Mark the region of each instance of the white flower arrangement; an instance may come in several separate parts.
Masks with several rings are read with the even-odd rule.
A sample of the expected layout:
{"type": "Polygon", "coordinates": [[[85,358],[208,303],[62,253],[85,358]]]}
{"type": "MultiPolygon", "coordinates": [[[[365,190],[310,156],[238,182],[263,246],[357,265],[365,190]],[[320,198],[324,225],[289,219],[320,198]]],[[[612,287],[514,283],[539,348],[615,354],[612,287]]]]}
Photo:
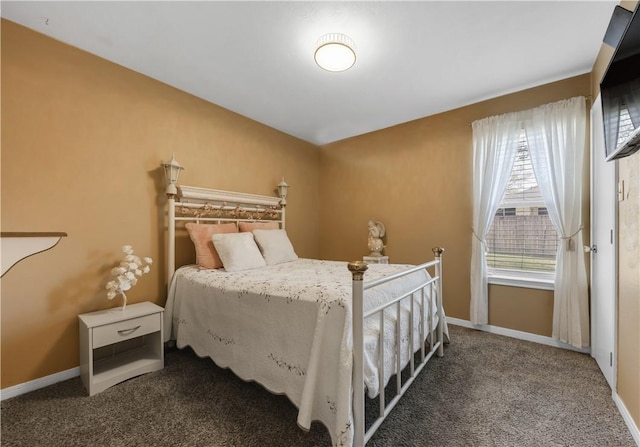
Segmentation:
{"type": "Polygon", "coordinates": [[[124,310],[127,303],[127,298],[125,292],[138,283],[138,277],[150,272],[150,267],[154,261],[149,257],[141,258],[134,254],[133,248],[129,245],[125,245],[121,249],[125,255],[124,259],[120,262],[119,266],[115,267],[111,270],[112,279],[108,281],[105,287],[108,290],[107,297],[110,301],[119,294],[123,295],[124,302],[122,308],[124,310]]]}

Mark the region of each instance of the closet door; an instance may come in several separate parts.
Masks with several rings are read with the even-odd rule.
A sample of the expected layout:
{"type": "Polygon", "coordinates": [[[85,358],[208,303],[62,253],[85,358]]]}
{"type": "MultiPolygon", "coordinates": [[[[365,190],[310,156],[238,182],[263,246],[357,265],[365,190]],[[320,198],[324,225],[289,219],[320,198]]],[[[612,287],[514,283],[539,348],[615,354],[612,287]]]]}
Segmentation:
{"type": "Polygon", "coordinates": [[[591,111],[591,254],[591,352],[610,386],[615,391],[616,369],[616,307],[617,285],[617,161],[605,162],[605,156],[601,101],[599,94],[593,104],[591,111]]]}

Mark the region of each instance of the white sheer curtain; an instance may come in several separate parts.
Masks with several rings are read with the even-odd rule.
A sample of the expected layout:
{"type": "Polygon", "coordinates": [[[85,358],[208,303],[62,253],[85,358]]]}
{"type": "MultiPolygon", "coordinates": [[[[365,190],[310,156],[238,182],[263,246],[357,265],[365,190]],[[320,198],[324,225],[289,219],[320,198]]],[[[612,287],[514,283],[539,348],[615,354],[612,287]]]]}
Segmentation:
{"type": "Polygon", "coordinates": [[[521,126],[517,114],[508,114],[481,119],[472,123],[473,137],[473,221],[471,271],[470,283],[471,289],[470,321],[475,324],[488,324],[488,288],[485,239],[497,210],[506,190],[515,158],[521,126]]]}
{"type": "Polygon", "coordinates": [[[586,109],[584,97],[578,97],[542,106],[533,109],[532,120],[525,123],[525,128],[530,155],[535,175],[551,220],[562,241],[557,251],[554,297],[553,328],[553,337],[577,347],[589,347],[589,330],[588,295],[586,269],[583,250],[582,217],[583,163],[585,153],[586,109]]]}

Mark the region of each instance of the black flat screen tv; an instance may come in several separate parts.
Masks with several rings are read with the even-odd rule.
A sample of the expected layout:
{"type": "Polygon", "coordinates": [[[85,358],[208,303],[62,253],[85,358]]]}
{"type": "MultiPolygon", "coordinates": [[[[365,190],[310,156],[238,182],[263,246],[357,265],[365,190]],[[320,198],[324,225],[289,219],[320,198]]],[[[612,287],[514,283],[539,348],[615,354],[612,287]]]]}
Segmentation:
{"type": "Polygon", "coordinates": [[[628,156],[640,150],[640,15],[638,5],[635,10],[618,44],[600,85],[605,141],[606,160],[610,161],[628,156]]]}

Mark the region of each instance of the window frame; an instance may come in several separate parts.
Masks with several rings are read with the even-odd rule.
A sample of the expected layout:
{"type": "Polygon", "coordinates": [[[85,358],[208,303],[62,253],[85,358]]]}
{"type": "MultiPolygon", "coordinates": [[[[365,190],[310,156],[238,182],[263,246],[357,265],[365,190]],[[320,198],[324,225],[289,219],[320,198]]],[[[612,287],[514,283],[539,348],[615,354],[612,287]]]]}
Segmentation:
{"type": "Polygon", "coordinates": [[[488,267],[487,271],[489,284],[545,290],[554,290],[555,278],[555,272],[546,272],[524,271],[503,269],[488,267]]]}
{"type": "MultiPolygon", "coordinates": [[[[530,270],[522,270],[499,268],[489,266],[487,255],[486,260],[487,276],[489,284],[547,290],[554,290],[556,270],[557,265],[552,272],[546,272],[530,270]]],[[[494,215],[494,219],[499,216],[511,216],[510,209],[516,210],[518,207],[527,208],[538,207],[537,215],[544,215],[548,216],[548,210],[542,214],[540,212],[540,208],[546,208],[545,202],[540,202],[540,199],[527,201],[514,201],[504,202],[505,198],[503,198],[498,209],[494,215]],[[501,209],[505,210],[502,214],[498,214],[501,209]]],[[[529,146],[523,131],[520,144],[526,145],[526,150],[529,151],[529,146]]],[[[513,175],[513,169],[510,175],[513,175]]],[[[513,215],[517,215],[516,211],[513,215]]]]}

